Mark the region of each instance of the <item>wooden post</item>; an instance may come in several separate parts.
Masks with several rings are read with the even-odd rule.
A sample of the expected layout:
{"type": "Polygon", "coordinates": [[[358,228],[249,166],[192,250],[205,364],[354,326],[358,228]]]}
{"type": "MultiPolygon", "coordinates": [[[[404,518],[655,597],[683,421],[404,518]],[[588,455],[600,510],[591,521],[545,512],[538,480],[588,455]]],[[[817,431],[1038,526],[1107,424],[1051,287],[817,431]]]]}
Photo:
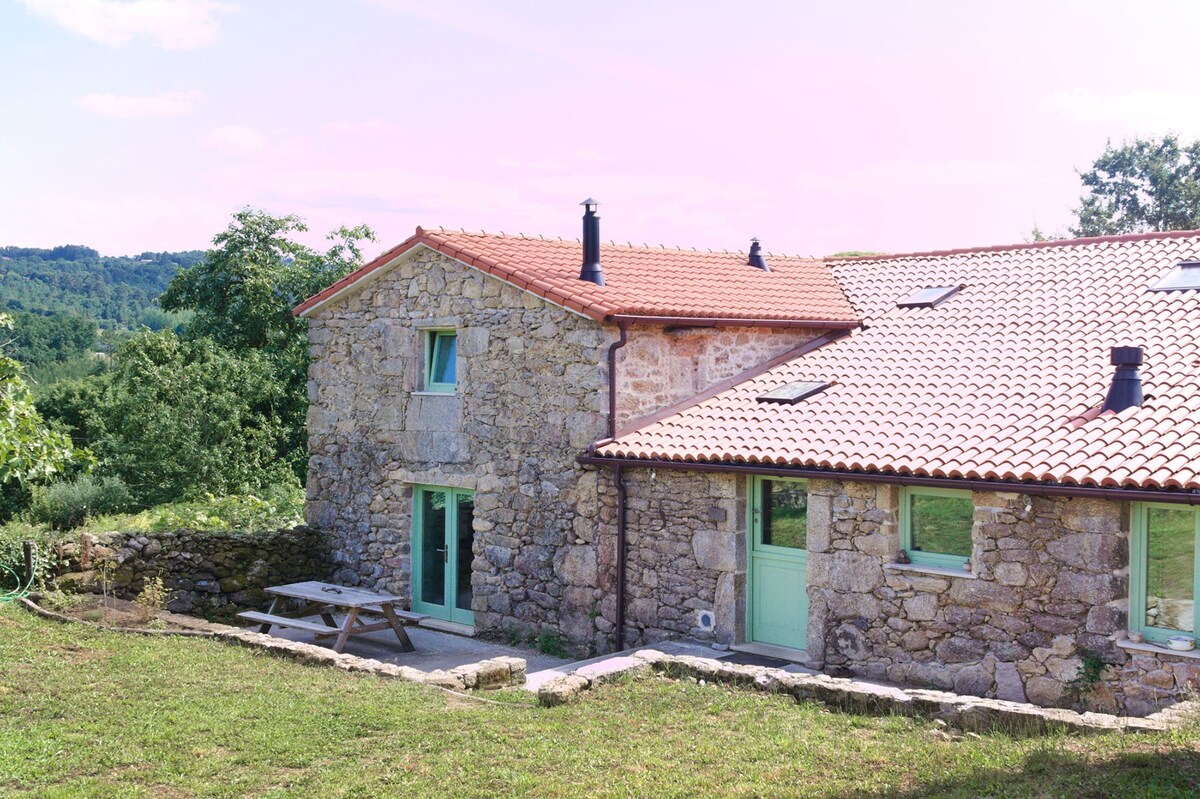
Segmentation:
{"type": "Polygon", "coordinates": [[[23,541],[23,550],[26,579],[28,584],[32,584],[34,576],[33,569],[33,552],[34,542],[29,540],[23,541]]]}

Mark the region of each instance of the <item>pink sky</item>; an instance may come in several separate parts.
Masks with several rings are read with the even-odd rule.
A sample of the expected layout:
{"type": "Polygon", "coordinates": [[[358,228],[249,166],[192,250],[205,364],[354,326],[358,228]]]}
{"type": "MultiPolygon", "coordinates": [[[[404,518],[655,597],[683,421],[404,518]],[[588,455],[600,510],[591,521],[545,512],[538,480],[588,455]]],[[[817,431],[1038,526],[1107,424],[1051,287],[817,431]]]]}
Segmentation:
{"type": "Polygon", "coordinates": [[[1036,222],[1045,230],[1065,230],[1081,190],[1074,170],[1088,165],[1110,139],[1175,132],[1189,139],[1200,135],[1200,92],[1194,88],[1200,3],[1026,2],[474,2],[383,0],[0,0],[0,243],[35,246],[80,242],[110,254],[205,247],[237,208],[247,205],[303,216],[319,235],[340,224],[369,223],[380,236],[370,255],[409,236],[417,224],[577,237],[581,198],[600,198],[604,239],[737,250],[757,234],[769,251],[819,255],[847,249],[901,251],[1022,241],[1036,222]]]}

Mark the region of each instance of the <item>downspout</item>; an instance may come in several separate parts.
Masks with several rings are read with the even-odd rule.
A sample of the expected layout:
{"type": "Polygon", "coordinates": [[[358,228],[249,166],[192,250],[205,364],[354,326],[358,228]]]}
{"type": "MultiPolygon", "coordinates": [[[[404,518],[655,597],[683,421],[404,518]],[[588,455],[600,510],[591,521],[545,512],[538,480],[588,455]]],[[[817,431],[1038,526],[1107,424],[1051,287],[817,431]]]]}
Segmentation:
{"type": "MultiPolygon", "coordinates": [[[[626,563],[626,487],[624,481],[624,465],[619,462],[605,461],[595,465],[611,467],[617,494],[616,609],[616,633],[615,640],[616,652],[624,649],[626,563]]],[[[606,438],[589,445],[587,457],[595,457],[596,448],[614,440],[616,429],[617,373],[617,352],[627,344],[629,321],[617,318],[616,323],[620,332],[618,340],[611,344],[608,351],[608,394],[609,402],[607,418],[608,434],[606,438]]]]}
{"type": "Polygon", "coordinates": [[[629,323],[625,320],[618,320],[617,324],[620,332],[619,340],[610,345],[608,352],[608,392],[609,396],[608,417],[608,440],[615,439],[616,427],[617,375],[617,351],[626,345],[629,323]]]}
{"type": "MultiPolygon", "coordinates": [[[[627,494],[624,479],[624,467],[620,464],[614,464],[613,474],[617,495],[616,610],[616,628],[615,645],[616,651],[622,651],[624,647],[626,565],[626,504],[627,494]]],[[[627,344],[629,321],[620,320],[617,322],[620,333],[619,339],[609,347],[608,354],[609,405],[608,410],[608,441],[615,439],[617,412],[617,352],[627,344]]]]}
{"type": "Polygon", "coordinates": [[[625,638],[624,631],[626,611],[625,604],[626,562],[626,488],[624,480],[624,466],[618,463],[613,466],[613,473],[617,494],[617,572],[616,595],[616,626],[615,647],[616,651],[623,651],[625,647],[625,638]]]}

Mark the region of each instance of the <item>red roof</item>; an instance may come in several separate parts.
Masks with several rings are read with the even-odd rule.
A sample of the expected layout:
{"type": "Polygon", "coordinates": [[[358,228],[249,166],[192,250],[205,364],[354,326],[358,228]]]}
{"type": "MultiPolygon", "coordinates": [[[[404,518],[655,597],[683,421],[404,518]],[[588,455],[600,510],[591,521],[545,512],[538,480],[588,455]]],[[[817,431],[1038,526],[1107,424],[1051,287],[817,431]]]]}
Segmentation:
{"type": "Polygon", "coordinates": [[[864,320],[865,328],[664,418],[647,422],[597,450],[601,456],[772,465],[952,478],[1046,481],[1070,485],[1200,489],[1200,291],[1151,292],[1147,289],[1180,260],[1200,258],[1200,230],[972,250],[837,260],[829,264],[864,320]],[[1114,371],[1109,359],[1110,346],[1144,346],[1144,405],[1118,413],[1099,411],[1114,371]],[[789,381],[832,381],[832,388],[793,405],[758,403],[756,397],[789,381]],[[895,303],[923,287],[961,285],[964,289],[935,308],[898,308],[895,303]]]}
{"type": "Polygon", "coordinates": [[[296,315],[306,315],[415,246],[425,245],[558,304],[599,320],[620,316],[677,317],[844,329],[858,325],[858,317],[825,262],[814,259],[769,255],[770,273],[748,266],[746,254],[610,244],[600,246],[605,287],[578,279],[582,253],[578,241],[418,228],[414,236],[295,308],[296,315]]]}

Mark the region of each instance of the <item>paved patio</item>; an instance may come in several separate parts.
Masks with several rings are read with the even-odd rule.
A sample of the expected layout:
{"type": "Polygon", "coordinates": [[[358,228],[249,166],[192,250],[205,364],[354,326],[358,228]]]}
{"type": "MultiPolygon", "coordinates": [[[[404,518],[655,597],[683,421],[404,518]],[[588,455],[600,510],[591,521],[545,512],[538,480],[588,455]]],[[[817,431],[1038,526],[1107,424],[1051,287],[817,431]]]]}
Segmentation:
{"type": "MultiPolygon", "coordinates": [[[[561,667],[572,661],[543,654],[535,650],[507,646],[493,642],[439,631],[423,627],[410,626],[406,629],[417,651],[401,652],[395,634],[388,630],[351,636],[344,650],[346,654],[414,668],[423,671],[445,670],[499,656],[517,657],[526,660],[528,673],[561,667]]],[[[317,644],[331,649],[332,638],[316,641],[311,633],[299,630],[272,627],[271,635],[289,640],[317,644]]],[[[257,625],[250,625],[248,629],[257,629],[257,625]]],[[[319,617],[313,617],[313,621],[320,622],[319,617]]]]}
{"type": "MultiPolygon", "coordinates": [[[[395,635],[387,630],[352,636],[345,647],[346,654],[414,668],[423,671],[447,670],[495,657],[506,656],[522,658],[527,662],[527,681],[524,688],[535,693],[543,685],[558,677],[584,669],[586,673],[602,673],[611,668],[619,668],[626,658],[643,647],[637,647],[584,660],[574,661],[544,654],[536,650],[510,646],[419,626],[407,626],[406,630],[417,650],[413,652],[401,652],[395,635]]],[[[815,673],[796,664],[765,656],[732,651],[718,651],[707,645],[688,641],[663,641],[648,647],[670,654],[716,659],[731,663],[774,667],[790,673],[815,673]]],[[[312,634],[299,630],[273,627],[271,635],[289,640],[312,643],[331,648],[332,638],[317,642],[312,634]]]]}

